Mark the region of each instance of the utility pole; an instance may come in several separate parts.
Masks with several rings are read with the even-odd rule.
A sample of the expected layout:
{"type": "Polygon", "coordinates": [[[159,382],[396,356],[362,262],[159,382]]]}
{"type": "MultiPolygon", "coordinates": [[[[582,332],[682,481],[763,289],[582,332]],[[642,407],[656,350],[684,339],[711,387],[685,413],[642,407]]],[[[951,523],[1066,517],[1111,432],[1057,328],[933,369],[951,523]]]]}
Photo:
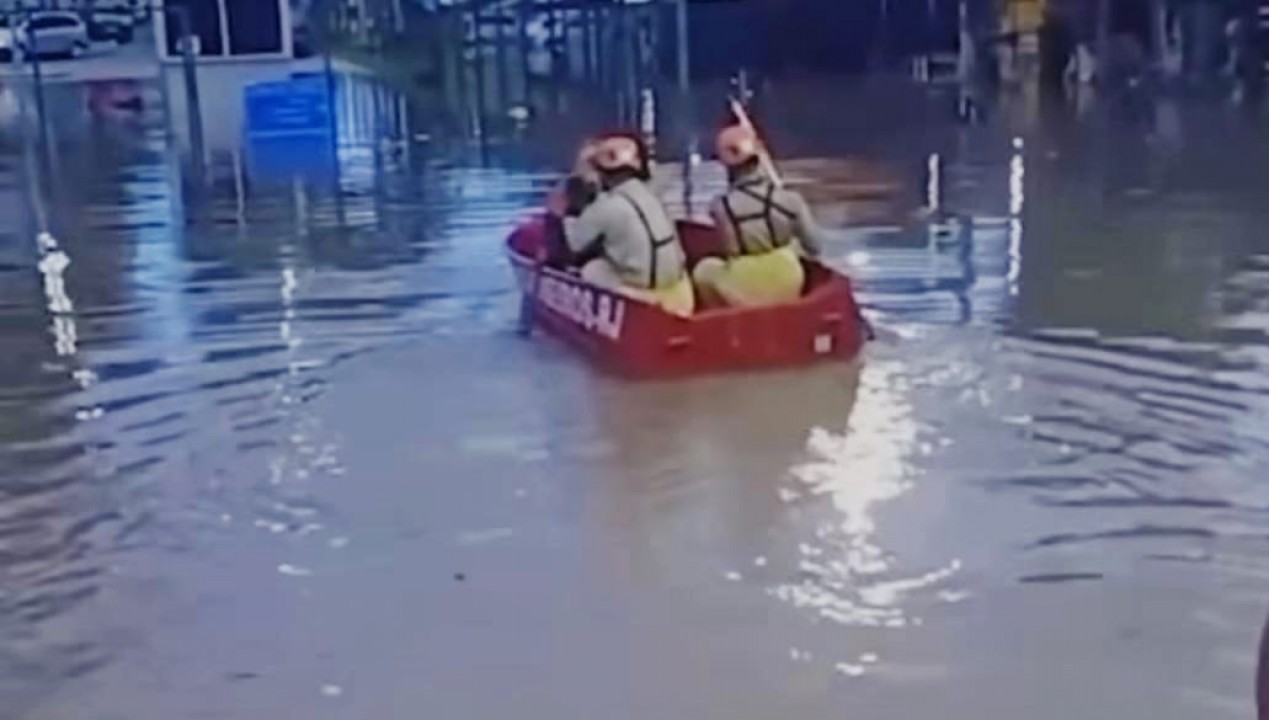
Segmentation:
{"type": "Polygon", "coordinates": [[[688,0],[677,0],[676,14],[678,75],[679,90],[685,95],[690,91],[690,85],[689,21],[688,0]]]}
{"type": "Polygon", "coordinates": [[[189,10],[184,6],[175,6],[170,9],[176,13],[181,36],[179,41],[181,50],[184,82],[186,95],[186,109],[189,130],[193,170],[199,186],[206,180],[204,137],[200,97],[197,74],[197,60],[194,35],[189,10]]]}
{"type": "MultiPolygon", "coordinates": [[[[49,232],[49,219],[44,196],[47,188],[48,166],[47,155],[48,151],[42,89],[37,77],[33,77],[33,93],[37,100],[38,107],[37,111],[39,158],[37,162],[36,153],[32,147],[28,106],[25,98],[19,100],[20,124],[23,136],[23,155],[25,166],[27,183],[31,190],[28,194],[30,205],[35,221],[37,236],[42,236],[49,232]]],[[[20,68],[22,53],[19,47],[17,31],[20,25],[20,16],[15,13],[8,16],[9,26],[14,33],[11,50],[14,67],[20,68]]]]}
{"type": "Polygon", "coordinates": [[[1110,42],[1111,0],[1098,0],[1097,9],[1096,44],[1096,53],[1095,64],[1097,81],[1104,87],[1108,81],[1110,42]]]}
{"type": "MultiPolygon", "coordinates": [[[[38,37],[38,28],[31,22],[32,12],[21,8],[14,8],[9,16],[9,27],[12,35],[11,50],[12,62],[15,69],[20,69],[23,60],[28,61],[31,67],[31,93],[36,109],[35,139],[38,146],[39,182],[44,183],[51,177],[51,167],[56,149],[51,139],[38,37]],[[23,26],[25,20],[25,31],[20,31],[23,26]]],[[[20,101],[24,133],[28,132],[26,99],[20,101]]],[[[39,191],[43,192],[45,188],[42,184],[39,191]]]]}
{"type": "MultiPolygon", "coordinates": [[[[42,151],[41,157],[47,157],[46,153],[49,151],[46,101],[44,93],[42,70],[38,37],[38,29],[31,19],[31,14],[27,12],[26,36],[21,44],[27,49],[21,53],[27,57],[31,66],[33,91],[37,112],[37,123],[39,143],[42,151]]],[[[17,26],[13,26],[14,40],[18,39],[17,26]]],[[[14,48],[15,57],[20,48],[14,48]]]]}

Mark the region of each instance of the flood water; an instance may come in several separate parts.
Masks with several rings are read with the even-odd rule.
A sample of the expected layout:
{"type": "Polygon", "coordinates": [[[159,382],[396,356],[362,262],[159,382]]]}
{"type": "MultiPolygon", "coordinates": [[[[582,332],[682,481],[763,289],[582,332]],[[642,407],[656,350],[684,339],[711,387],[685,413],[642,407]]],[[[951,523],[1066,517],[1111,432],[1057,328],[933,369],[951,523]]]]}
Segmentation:
{"type": "MultiPolygon", "coordinates": [[[[907,91],[867,105],[853,91],[775,87],[766,119],[792,182],[803,184],[832,235],[830,261],[852,273],[880,334],[861,365],[635,385],[599,376],[548,338],[516,336],[516,297],[499,245],[518,217],[538,206],[555,176],[541,149],[576,142],[543,125],[485,155],[439,143],[344,142],[338,176],[300,151],[266,161],[214,147],[212,190],[190,200],[160,112],[89,114],[81,87],[56,89],[47,193],[32,203],[32,161],[12,126],[0,132],[0,712],[4,720],[138,720],[148,718],[754,718],[1229,718],[1250,716],[1253,658],[1269,589],[1269,339],[1268,133],[1245,116],[1209,102],[1126,100],[1084,112],[1013,97],[978,127],[956,124],[945,98],[907,91]],[[902,180],[906,191],[889,203],[846,203],[861,158],[902,180]],[[35,206],[43,206],[58,247],[37,247],[35,206]],[[910,204],[936,202],[948,218],[914,219],[910,204]]],[[[662,171],[661,186],[675,208],[699,211],[720,181],[708,162],[693,170],[686,204],[680,164],[662,171]]]]}

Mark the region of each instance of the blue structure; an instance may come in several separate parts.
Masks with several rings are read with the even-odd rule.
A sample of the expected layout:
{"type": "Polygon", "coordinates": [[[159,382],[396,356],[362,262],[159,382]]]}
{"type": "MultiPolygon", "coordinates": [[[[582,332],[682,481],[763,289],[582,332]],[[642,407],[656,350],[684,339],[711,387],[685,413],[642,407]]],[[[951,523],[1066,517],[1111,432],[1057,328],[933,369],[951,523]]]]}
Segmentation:
{"type": "Polygon", "coordinates": [[[332,87],[326,75],[303,75],[280,81],[261,82],[247,86],[243,93],[245,129],[249,158],[254,177],[287,178],[297,175],[318,176],[334,172],[337,165],[335,146],[336,123],[332,87]]]}
{"type": "Polygon", "coordinates": [[[301,135],[254,140],[247,145],[247,158],[251,179],[265,181],[282,181],[300,177],[312,179],[336,176],[339,167],[336,155],[328,139],[320,136],[305,136],[301,135]]]}
{"type": "Polygon", "coordinates": [[[251,141],[278,138],[292,138],[302,136],[330,138],[334,132],[331,91],[327,78],[323,75],[296,76],[288,80],[257,83],[247,87],[244,92],[246,134],[251,141]]]}

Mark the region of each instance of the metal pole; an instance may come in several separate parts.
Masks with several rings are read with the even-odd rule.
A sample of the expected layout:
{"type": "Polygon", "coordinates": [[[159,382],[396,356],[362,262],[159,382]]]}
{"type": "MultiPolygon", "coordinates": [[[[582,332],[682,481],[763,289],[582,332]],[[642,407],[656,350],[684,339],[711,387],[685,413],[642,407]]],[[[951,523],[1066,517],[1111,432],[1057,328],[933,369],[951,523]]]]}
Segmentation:
{"type": "Polygon", "coordinates": [[[595,71],[594,81],[601,87],[605,87],[611,70],[609,63],[612,55],[611,44],[612,40],[611,25],[611,14],[609,10],[600,8],[593,11],[593,24],[591,28],[592,49],[594,53],[593,64],[595,71]]]}
{"type": "MultiPolygon", "coordinates": [[[[599,76],[595,66],[595,46],[594,35],[595,13],[594,9],[584,9],[581,15],[581,34],[582,70],[584,79],[589,83],[599,76]]],[[[567,38],[568,27],[566,23],[565,30],[567,38]]]]}
{"type": "Polygon", "coordinates": [[[625,114],[626,110],[623,94],[622,68],[620,64],[622,56],[620,18],[616,8],[610,8],[605,15],[605,21],[602,26],[603,34],[603,41],[602,46],[605,51],[602,58],[602,62],[606,69],[605,74],[606,88],[616,100],[617,118],[618,124],[625,125],[627,121],[625,114]]]}
{"type": "Polygon", "coordinates": [[[559,70],[557,71],[553,58],[552,69],[557,90],[559,87],[559,81],[568,81],[572,79],[574,63],[571,54],[569,26],[563,11],[557,8],[551,10],[552,22],[552,41],[559,60],[559,70]]]}
{"type": "Polygon", "coordinates": [[[528,35],[528,19],[529,8],[527,3],[522,2],[517,5],[517,33],[519,53],[521,63],[522,87],[522,102],[527,106],[531,106],[531,75],[529,55],[530,51],[530,43],[528,35]]]}
{"type": "Polygon", "coordinates": [[[323,61],[327,98],[329,145],[331,168],[331,190],[335,211],[337,227],[343,228],[346,224],[346,213],[342,191],[341,164],[339,153],[339,126],[336,99],[336,79],[329,50],[324,52],[323,61]]]}
{"type": "Polygon", "coordinates": [[[473,70],[475,74],[474,82],[476,95],[475,99],[473,131],[480,139],[483,146],[485,131],[485,108],[486,98],[485,59],[480,35],[482,19],[482,3],[477,3],[473,18],[473,26],[475,30],[475,35],[471,43],[473,54],[473,70]]]}
{"type": "Polygon", "coordinates": [[[640,120],[639,105],[639,70],[636,56],[637,24],[631,15],[632,11],[628,6],[622,6],[619,11],[621,20],[623,60],[623,88],[629,115],[627,122],[633,126],[637,126],[640,120]]]}
{"type": "Polygon", "coordinates": [[[679,92],[682,104],[682,115],[684,119],[686,144],[684,161],[682,165],[684,176],[684,204],[690,215],[692,186],[691,177],[693,164],[690,160],[697,154],[699,141],[695,109],[690,90],[690,50],[688,0],[677,0],[676,13],[676,20],[679,92]]]}
{"type": "Polygon", "coordinates": [[[505,7],[497,7],[493,17],[495,24],[493,36],[495,44],[494,53],[494,60],[497,65],[495,76],[498,84],[498,90],[496,108],[503,110],[508,106],[511,95],[509,84],[509,75],[507,67],[505,20],[507,19],[505,7]]]}
{"type": "Polygon", "coordinates": [[[678,81],[680,91],[686,95],[690,88],[689,27],[688,0],[677,0],[676,14],[678,68],[678,81]]]}
{"type": "Polygon", "coordinates": [[[200,185],[206,180],[205,163],[204,136],[197,73],[197,61],[195,53],[193,30],[188,8],[183,6],[178,6],[171,9],[176,13],[180,32],[180,43],[186,95],[186,109],[189,128],[192,159],[195,177],[200,185]]]}
{"type": "Polygon", "coordinates": [[[356,0],[355,6],[357,10],[357,24],[356,33],[363,47],[369,44],[369,29],[367,21],[367,4],[366,0],[356,0]]]}
{"type": "Polygon", "coordinates": [[[645,9],[636,7],[633,11],[627,10],[633,13],[629,21],[632,71],[631,81],[636,99],[636,104],[646,81],[646,70],[644,60],[644,25],[645,9]]]}
{"type": "Polygon", "coordinates": [[[396,34],[402,34],[405,30],[405,17],[401,0],[393,0],[392,7],[394,22],[393,28],[396,34]]]}
{"type": "MultiPolygon", "coordinates": [[[[50,229],[44,194],[46,186],[45,180],[47,173],[41,171],[47,167],[37,163],[31,143],[28,105],[24,98],[19,103],[20,122],[23,136],[23,154],[27,183],[31,191],[28,195],[35,220],[37,233],[47,233],[50,229]]],[[[43,132],[43,109],[37,111],[41,115],[37,119],[40,124],[39,141],[42,145],[45,139],[43,132]]],[[[16,31],[18,24],[18,18],[15,14],[10,21],[10,27],[16,31]]],[[[14,46],[13,51],[13,62],[18,65],[19,51],[14,46]]]]}
{"type": "Polygon", "coordinates": [[[1111,13],[1110,0],[1099,0],[1097,7],[1096,46],[1096,57],[1097,79],[1102,88],[1108,85],[1110,33],[1111,13]]]}
{"type": "Polygon", "coordinates": [[[881,67],[885,67],[888,62],[889,50],[889,37],[890,13],[889,0],[880,0],[878,40],[877,43],[878,63],[881,67]]]}
{"type": "Polygon", "coordinates": [[[977,109],[974,104],[977,76],[976,49],[973,36],[967,0],[958,0],[957,47],[958,110],[963,120],[973,120],[977,109]]]}
{"type": "MultiPolygon", "coordinates": [[[[346,223],[346,214],[343,199],[340,167],[339,146],[339,126],[336,87],[336,78],[330,53],[331,39],[339,19],[335,12],[327,8],[314,29],[321,34],[322,56],[327,108],[328,135],[327,139],[330,165],[330,190],[335,212],[337,226],[343,228],[346,223]]],[[[307,232],[309,221],[307,198],[297,177],[296,182],[297,213],[302,219],[303,234],[307,232]],[[303,202],[303,211],[299,210],[300,202],[303,202]]]]}
{"type": "Polygon", "coordinates": [[[323,52],[323,67],[327,99],[329,151],[333,165],[338,166],[339,162],[339,155],[338,151],[339,145],[336,97],[336,80],[331,57],[328,50],[323,52]]]}
{"type": "Polygon", "coordinates": [[[49,151],[46,101],[44,93],[38,38],[38,30],[33,23],[29,23],[30,17],[28,13],[28,35],[26,42],[32,73],[33,91],[37,112],[37,126],[39,143],[41,150],[41,158],[46,159],[49,151]]]}
{"type": "Polygon", "coordinates": [[[446,11],[448,15],[445,22],[446,32],[442,33],[448,50],[446,54],[448,75],[453,81],[453,93],[450,97],[454,103],[451,108],[459,119],[457,124],[461,127],[467,122],[467,101],[468,85],[466,52],[467,41],[465,18],[466,10],[460,6],[456,6],[446,11]],[[452,44],[448,39],[453,39],[452,44]]]}
{"type": "Polygon", "coordinates": [[[609,65],[611,61],[613,36],[611,30],[611,10],[600,7],[593,10],[594,21],[592,37],[593,43],[595,75],[596,82],[602,87],[607,83],[611,70],[609,65]]]}
{"type": "Polygon", "coordinates": [[[18,44],[17,29],[20,23],[20,16],[13,12],[4,14],[12,34],[11,39],[10,61],[15,71],[15,76],[20,71],[21,63],[21,54],[17,46],[18,44]]]}

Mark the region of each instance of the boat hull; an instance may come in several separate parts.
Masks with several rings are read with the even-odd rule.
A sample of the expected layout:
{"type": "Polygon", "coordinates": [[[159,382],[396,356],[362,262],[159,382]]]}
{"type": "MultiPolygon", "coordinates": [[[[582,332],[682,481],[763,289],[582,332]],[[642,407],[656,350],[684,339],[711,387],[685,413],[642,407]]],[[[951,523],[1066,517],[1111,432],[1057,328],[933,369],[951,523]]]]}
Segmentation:
{"type": "MultiPolygon", "coordinates": [[[[816,261],[804,261],[807,278],[806,290],[797,302],[762,308],[708,308],[686,318],[669,314],[658,307],[581,280],[576,274],[544,266],[537,258],[548,226],[540,216],[523,223],[508,239],[507,255],[521,289],[525,327],[537,327],[560,339],[603,370],[628,378],[663,378],[703,374],[793,367],[856,357],[863,348],[865,333],[849,279],[816,261]]],[[[718,241],[711,226],[683,221],[678,227],[691,263],[713,253],[718,241]]]]}

